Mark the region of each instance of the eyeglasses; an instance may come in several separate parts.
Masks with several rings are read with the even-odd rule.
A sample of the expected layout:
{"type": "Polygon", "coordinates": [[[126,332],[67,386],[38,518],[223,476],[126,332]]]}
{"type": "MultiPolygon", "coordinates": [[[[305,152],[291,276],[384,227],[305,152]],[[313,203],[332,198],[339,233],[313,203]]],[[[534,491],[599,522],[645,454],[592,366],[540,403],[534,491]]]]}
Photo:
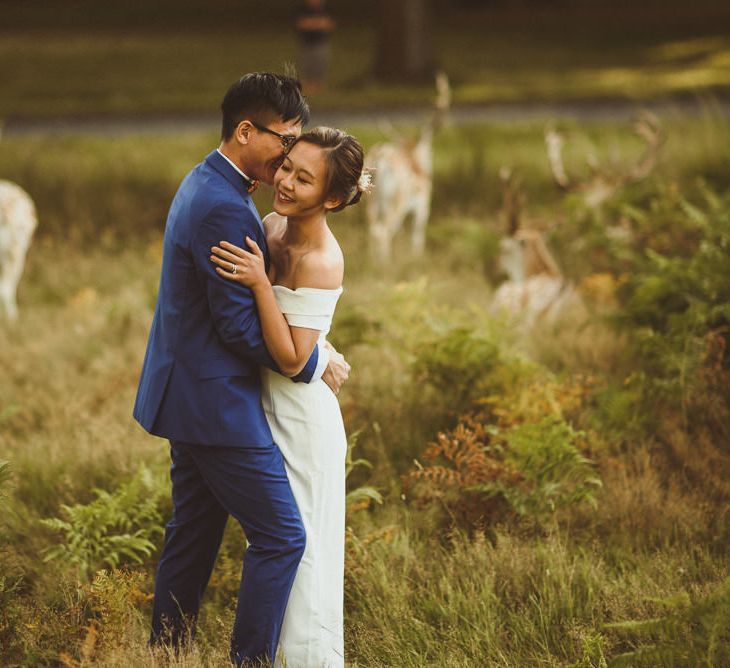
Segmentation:
{"type": "Polygon", "coordinates": [[[273,135],[277,137],[280,141],[285,151],[288,151],[296,140],[298,138],[293,135],[287,135],[279,133],[265,126],[259,124],[255,122],[251,121],[252,125],[259,130],[273,135]]]}

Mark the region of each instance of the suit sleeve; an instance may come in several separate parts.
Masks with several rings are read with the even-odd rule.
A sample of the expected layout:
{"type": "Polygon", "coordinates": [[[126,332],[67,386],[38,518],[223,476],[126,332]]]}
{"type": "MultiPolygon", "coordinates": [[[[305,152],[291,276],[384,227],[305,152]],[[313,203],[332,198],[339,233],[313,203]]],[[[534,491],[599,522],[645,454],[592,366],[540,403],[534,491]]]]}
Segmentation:
{"type": "MultiPolygon", "coordinates": [[[[193,262],[200,277],[205,283],[208,303],[215,329],[227,348],[239,356],[280,373],[278,367],[267,350],[263,336],[254,296],[250,289],[221,277],[215,272],[215,265],[210,261],[211,249],[224,239],[246,249],[245,236],[251,236],[260,246],[266,243],[262,231],[253,215],[245,209],[226,204],[215,207],[205,218],[192,242],[193,262]]],[[[319,347],[315,346],[312,354],[302,371],[292,379],[298,382],[311,382],[318,366],[319,347]]]]}

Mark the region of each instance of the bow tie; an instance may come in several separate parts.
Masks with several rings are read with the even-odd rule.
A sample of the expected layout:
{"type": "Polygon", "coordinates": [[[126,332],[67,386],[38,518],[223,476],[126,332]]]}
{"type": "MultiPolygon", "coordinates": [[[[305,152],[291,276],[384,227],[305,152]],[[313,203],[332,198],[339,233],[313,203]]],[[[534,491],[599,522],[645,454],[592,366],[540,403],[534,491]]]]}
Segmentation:
{"type": "Polygon", "coordinates": [[[254,179],[250,179],[244,176],[243,181],[248,193],[253,193],[258,187],[261,181],[254,179]]]}

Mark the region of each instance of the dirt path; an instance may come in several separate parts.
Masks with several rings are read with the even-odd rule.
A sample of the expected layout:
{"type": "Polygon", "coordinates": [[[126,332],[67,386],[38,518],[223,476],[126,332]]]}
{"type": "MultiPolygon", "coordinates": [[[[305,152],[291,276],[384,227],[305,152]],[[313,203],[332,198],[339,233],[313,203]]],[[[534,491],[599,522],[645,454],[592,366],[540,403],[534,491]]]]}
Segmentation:
{"type": "MultiPolygon", "coordinates": [[[[662,116],[715,114],[725,117],[730,116],[730,97],[707,102],[690,100],[686,101],[642,103],[638,102],[602,100],[592,102],[532,103],[527,102],[455,108],[451,110],[451,120],[456,123],[483,121],[501,123],[540,121],[564,118],[586,121],[618,121],[628,119],[640,108],[647,108],[662,116]]],[[[95,136],[156,135],[211,131],[216,133],[220,124],[216,114],[186,117],[116,117],[41,119],[7,119],[2,132],[6,136],[27,136],[55,134],[95,136]]],[[[314,112],[310,125],[328,125],[339,127],[369,124],[405,123],[426,118],[429,112],[423,109],[402,109],[398,110],[328,111],[314,112]]]]}

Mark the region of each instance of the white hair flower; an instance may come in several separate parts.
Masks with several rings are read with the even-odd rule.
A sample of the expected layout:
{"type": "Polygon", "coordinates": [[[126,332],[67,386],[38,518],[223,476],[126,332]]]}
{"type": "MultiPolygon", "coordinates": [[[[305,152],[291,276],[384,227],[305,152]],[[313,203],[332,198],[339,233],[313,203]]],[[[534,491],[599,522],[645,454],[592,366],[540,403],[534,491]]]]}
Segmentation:
{"type": "Polygon", "coordinates": [[[372,175],[369,171],[363,170],[358,180],[357,187],[358,191],[365,194],[369,194],[373,188],[373,182],[372,175]]]}

